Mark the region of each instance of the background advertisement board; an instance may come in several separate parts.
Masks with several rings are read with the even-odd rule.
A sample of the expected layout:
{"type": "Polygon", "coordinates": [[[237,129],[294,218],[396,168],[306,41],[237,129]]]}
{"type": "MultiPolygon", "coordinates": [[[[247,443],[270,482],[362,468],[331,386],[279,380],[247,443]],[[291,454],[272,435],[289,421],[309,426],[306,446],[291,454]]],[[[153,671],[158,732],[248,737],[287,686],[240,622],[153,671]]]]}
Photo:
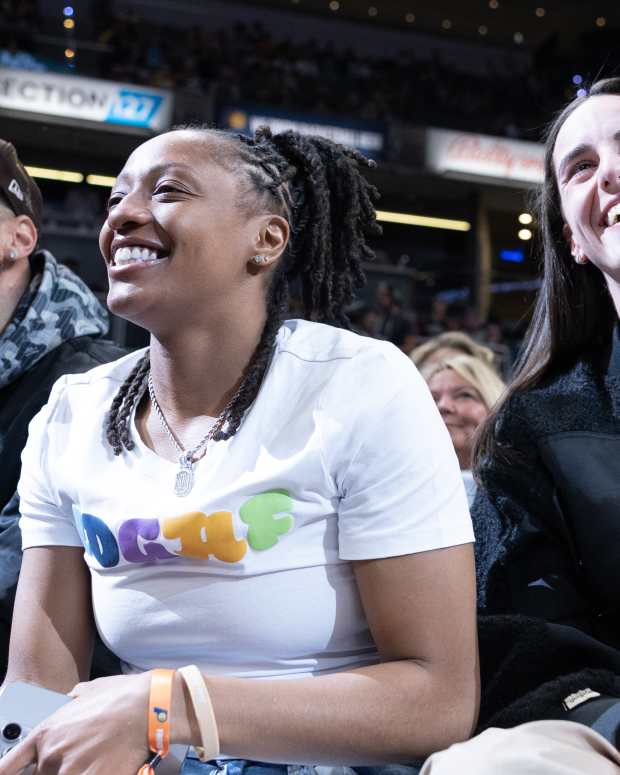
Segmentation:
{"type": "Polygon", "coordinates": [[[102,129],[108,128],[117,130],[123,126],[158,132],[167,129],[171,124],[173,99],[170,92],[154,88],[81,77],[6,69],[0,69],[0,109],[13,110],[31,113],[33,120],[42,120],[50,116],[73,121],[82,121],[100,124],[102,129]]]}
{"type": "Polygon", "coordinates": [[[484,179],[485,182],[520,186],[541,184],[544,176],[544,148],[542,144],[530,142],[470,133],[445,130],[431,129],[426,132],[426,163],[431,170],[445,175],[478,180],[484,179]]]}
{"type": "Polygon", "coordinates": [[[348,147],[355,148],[370,158],[379,159],[383,156],[385,145],[385,132],[378,126],[369,122],[346,120],[342,120],[338,117],[324,116],[276,111],[259,107],[225,106],[218,111],[218,126],[250,135],[260,126],[268,125],[274,133],[293,130],[303,135],[319,135],[348,147]]]}

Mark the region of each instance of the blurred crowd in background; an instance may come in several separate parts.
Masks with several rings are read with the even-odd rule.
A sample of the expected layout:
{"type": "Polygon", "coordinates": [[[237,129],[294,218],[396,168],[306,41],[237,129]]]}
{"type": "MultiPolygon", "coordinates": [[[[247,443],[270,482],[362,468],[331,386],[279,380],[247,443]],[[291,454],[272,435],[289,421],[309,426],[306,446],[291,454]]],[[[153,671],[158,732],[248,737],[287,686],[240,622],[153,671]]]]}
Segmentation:
{"type": "Polygon", "coordinates": [[[462,332],[473,341],[486,346],[499,372],[505,376],[509,374],[524,333],[523,326],[508,325],[492,317],[483,322],[478,316],[474,306],[459,302],[448,302],[440,295],[436,296],[429,311],[417,311],[404,305],[397,291],[389,283],[379,283],[372,303],[358,302],[348,313],[356,330],[360,333],[390,341],[407,354],[434,337],[462,332]]]}
{"type": "MultiPolygon", "coordinates": [[[[568,96],[566,73],[574,64],[559,55],[553,37],[534,56],[526,70],[515,71],[513,59],[507,56],[502,67],[495,55],[484,72],[469,72],[467,61],[448,60],[439,49],[433,59],[418,60],[415,49],[388,52],[382,57],[365,57],[347,47],[311,39],[301,42],[274,35],[260,23],[237,23],[225,29],[185,28],[159,25],[134,13],[115,13],[112,5],[101,3],[96,12],[96,29],[90,31],[91,43],[96,44],[98,54],[80,66],[90,68],[92,76],[164,88],[194,91],[215,99],[254,102],[319,113],[341,114],[388,123],[395,120],[517,137],[531,137],[538,132],[542,113],[547,119],[549,105],[559,107],[568,96]]],[[[55,59],[41,41],[47,20],[38,14],[36,0],[4,0],[0,6],[0,66],[67,71],[61,51],[55,59]]],[[[595,34],[585,33],[579,43],[580,60],[585,67],[599,60],[602,34],[611,45],[615,33],[610,29],[595,34]]]]}
{"type": "MultiPolygon", "coordinates": [[[[312,39],[302,42],[276,37],[260,23],[237,23],[226,29],[164,27],[132,13],[119,13],[103,2],[94,16],[96,27],[88,31],[98,54],[80,64],[80,71],[96,77],[177,90],[192,91],[220,102],[250,102],[315,113],[342,114],[382,122],[401,120],[414,124],[443,126],[525,138],[540,124],[541,107],[564,101],[565,66],[553,54],[553,40],[532,62],[530,72],[515,72],[508,56],[503,69],[494,64],[483,73],[463,73],[463,65],[443,60],[440,50],[433,59],[420,65],[414,48],[393,52],[381,58],[363,57],[351,49],[312,39]]],[[[461,331],[493,351],[498,372],[507,377],[518,351],[525,326],[492,318],[480,321],[474,306],[464,301],[449,301],[440,294],[420,309],[402,299],[397,288],[383,281],[376,288],[372,298],[357,303],[348,311],[355,329],[361,333],[391,341],[407,354],[437,334],[461,331]]],[[[0,5],[0,67],[66,72],[66,60],[50,56],[50,48],[45,46],[46,22],[34,0],[4,0],[0,5]]],[[[77,230],[100,219],[108,192],[83,185],[66,188],[61,201],[46,195],[48,211],[73,222],[77,230]]],[[[589,47],[595,57],[596,44],[585,34],[581,58],[587,60],[589,47]]],[[[79,274],[80,264],[71,257],[63,258],[79,274]]],[[[104,288],[93,288],[102,295],[104,288]]]]}

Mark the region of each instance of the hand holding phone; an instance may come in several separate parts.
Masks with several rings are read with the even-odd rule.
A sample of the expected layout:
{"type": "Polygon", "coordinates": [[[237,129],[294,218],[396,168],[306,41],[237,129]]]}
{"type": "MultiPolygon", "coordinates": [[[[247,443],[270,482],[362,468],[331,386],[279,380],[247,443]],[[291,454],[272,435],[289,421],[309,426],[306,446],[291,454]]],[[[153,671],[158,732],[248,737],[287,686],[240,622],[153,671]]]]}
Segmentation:
{"type": "MultiPolygon", "coordinates": [[[[0,693],[0,768],[4,757],[28,736],[30,731],[62,707],[73,701],[73,697],[24,682],[16,682],[6,685],[0,693]]],[[[179,772],[188,746],[175,745],[170,748],[170,754],[156,766],[157,775],[175,775],[179,772]]],[[[22,775],[31,775],[35,770],[35,766],[29,766],[22,771],[22,775]]]]}
{"type": "MultiPolygon", "coordinates": [[[[71,700],[67,695],[52,691],[33,684],[22,682],[15,682],[6,685],[0,694],[0,760],[4,756],[24,739],[30,731],[59,708],[71,700]]],[[[32,768],[28,768],[24,773],[32,772],[32,768]]]]}

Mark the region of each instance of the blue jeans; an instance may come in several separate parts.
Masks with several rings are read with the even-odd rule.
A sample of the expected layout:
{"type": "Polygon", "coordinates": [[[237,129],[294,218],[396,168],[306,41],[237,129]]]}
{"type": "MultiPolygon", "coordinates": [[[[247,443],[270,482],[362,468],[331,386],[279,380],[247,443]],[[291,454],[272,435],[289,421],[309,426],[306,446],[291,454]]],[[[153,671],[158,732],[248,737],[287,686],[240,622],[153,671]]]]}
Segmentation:
{"type": "MultiPolygon", "coordinates": [[[[203,763],[190,755],[184,760],[180,775],[322,775],[321,770],[332,769],[325,767],[318,767],[318,773],[315,767],[309,766],[273,764],[244,760],[223,760],[219,762],[207,762],[203,763]]],[[[418,775],[420,767],[415,765],[386,765],[380,766],[350,768],[346,767],[333,767],[334,775],[418,775]]]]}
{"type": "Polygon", "coordinates": [[[181,770],[181,775],[287,775],[287,769],[286,764],[266,764],[262,762],[250,762],[243,759],[228,759],[224,761],[216,762],[203,762],[188,755],[183,763],[181,770]]]}
{"type": "Polygon", "coordinates": [[[262,763],[244,760],[223,760],[219,762],[206,762],[202,763],[197,759],[189,756],[184,760],[180,775],[287,775],[287,766],[283,765],[262,763]]]}

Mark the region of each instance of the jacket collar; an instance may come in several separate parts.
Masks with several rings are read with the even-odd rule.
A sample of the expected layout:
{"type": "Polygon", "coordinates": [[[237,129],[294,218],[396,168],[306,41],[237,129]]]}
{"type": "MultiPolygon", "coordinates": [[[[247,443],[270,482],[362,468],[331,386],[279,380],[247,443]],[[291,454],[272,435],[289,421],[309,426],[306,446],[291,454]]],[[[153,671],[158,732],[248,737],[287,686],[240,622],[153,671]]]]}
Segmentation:
{"type": "Polygon", "coordinates": [[[607,378],[620,378],[620,322],[616,322],[613,329],[609,359],[606,372],[607,378]]]}

